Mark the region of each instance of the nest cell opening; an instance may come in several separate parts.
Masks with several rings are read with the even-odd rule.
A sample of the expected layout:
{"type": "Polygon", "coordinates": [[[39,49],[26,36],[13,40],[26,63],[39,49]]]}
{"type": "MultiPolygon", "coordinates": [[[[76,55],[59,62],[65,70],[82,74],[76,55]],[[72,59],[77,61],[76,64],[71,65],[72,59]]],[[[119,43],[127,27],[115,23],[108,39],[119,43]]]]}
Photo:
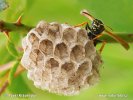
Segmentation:
{"type": "Polygon", "coordinates": [[[68,57],[69,55],[68,54],[67,47],[65,43],[59,43],[61,44],[57,44],[55,48],[55,53],[54,51],[55,56],[61,59],[64,59],[68,57]]]}
{"type": "Polygon", "coordinates": [[[54,77],[58,76],[59,72],[59,65],[58,60],[57,62],[54,58],[50,58],[46,63],[46,68],[51,69],[52,76],[54,77]]]}
{"type": "Polygon", "coordinates": [[[71,59],[77,62],[79,62],[84,59],[85,56],[84,49],[81,45],[77,45],[74,47],[73,48],[70,54],[71,59]]]}
{"type": "Polygon", "coordinates": [[[84,75],[86,75],[90,73],[92,69],[92,63],[89,61],[84,61],[79,67],[77,71],[77,74],[84,75]]]}
{"type": "Polygon", "coordinates": [[[87,82],[89,85],[93,85],[99,81],[99,72],[98,74],[96,70],[92,70],[92,75],[91,75],[86,78],[87,82]]]}
{"type": "Polygon", "coordinates": [[[47,33],[48,27],[49,25],[50,24],[44,21],[40,21],[35,30],[37,31],[40,36],[44,33],[47,33]]]}
{"type": "Polygon", "coordinates": [[[40,43],[39,48],[43,53],[44,54],[47,56],[48,55],[52,55],[53,53],[53,44],[50,40],[46,39],[47,40],[42,40],[40,43]]]}
{"type": "Polygon", "coordinates": [[[63,69],[68,73],[69,73],[75,69],[74,63],[70,62],[68,62],[64,63],[61,67],[63,69]]]}
{"type": "Polygon", "coordinates": [[[86,57],[87,57],[91,58],[89,57],[94,54],[96,51],[95,47],[94,46],[93,41],[88,41],[85,46],[85,51],[86,57]]]}
{"type": "Polygon", "coordinates": [[[29,57],[33,62],[37,62],[36,61],[39,51],[38,49],[33,49],[35,50],[32,50],[29,56],[29,57]]]}
{"type": "Polygon", "coordinates": [[[76,31],[72,28],[66,28],[63,32],[63,39],[69,43],[74,41],[75,39],[76,31]]]}
{"type": "Polygon", "coordinates": [[[33,33],[30,34],[28,39],[31,44],[33,44],[35,41],[39,41],[38,37],[33,33]]]}
{"type": "Polygon", "coordinates": [[[49,68],[52,68],[59,67],[59,65],[58,60],[57,62],[54,58],[50,58],[46,63],[46,65],[49,65],[45,67],[49,68]]]}
{"type": "Polygon", "coordinates": [[[83,43],[88,39],[87,33],[84,29],[80,29],[79,31],[78,29],[77,36],[77,41],[83,43]]]}
{"type": "Polygon", "coordinates": [[[58,23],[53,23],[49,25],[48,35],[51,40],[54,40],[61,37],[60,34],[60,27],[58,23]]]}

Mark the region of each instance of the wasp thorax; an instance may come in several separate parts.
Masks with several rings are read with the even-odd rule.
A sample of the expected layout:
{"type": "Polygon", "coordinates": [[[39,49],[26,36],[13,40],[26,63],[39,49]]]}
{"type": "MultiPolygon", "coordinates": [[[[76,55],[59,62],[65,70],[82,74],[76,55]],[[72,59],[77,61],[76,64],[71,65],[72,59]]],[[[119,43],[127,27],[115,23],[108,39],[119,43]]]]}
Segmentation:
{"type": "Polygon", "coordinates": [[[22,43],[24,51],[24,53],[21,62],[24,67],[28,70],[28,78],[32,80],[33,81],[35,86],[41,89],[48,90],[49,92],[66,95],[74,95],[79,93],[81,89],[88,87],[94,84],[98,81],[99,77],[99,68],[102,63],[100,55],[97,53],[92,41],[88,39],[88,38],[86,30],[79,28],[75,28],[66,24],[52,23],[46,23],[48,22],[41,21],[35,28],[31,30],[23,40],[22,43]]]}

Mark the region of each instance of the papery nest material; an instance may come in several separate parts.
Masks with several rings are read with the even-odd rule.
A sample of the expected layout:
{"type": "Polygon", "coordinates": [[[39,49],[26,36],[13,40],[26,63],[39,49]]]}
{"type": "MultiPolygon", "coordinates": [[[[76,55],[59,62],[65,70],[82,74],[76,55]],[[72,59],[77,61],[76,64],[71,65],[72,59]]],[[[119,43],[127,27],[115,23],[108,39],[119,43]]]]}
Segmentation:
{"type": "Polygon", "coordinates": [[[101,66],[102,62],[101,57],[97,51],[93,44],[93,41],[89,40],[87,34],[86,30],[79,27],[74,27],[67,24],[60,24],[56,22],[48,23],[44,21],[40,21],[38,25],[28,33],[26,37],[23,38],[22,44],[24,51],[24,53],[21,62],[24,67],[28,70],[28,78],[32,80],[33,81],[35,86],[39,88],[44,90],[48,90],[49,92],[66,95],[73,95],[77,94],[84,88],[90,87],[92,85],[96,83],[99,79],[99,67],[101,66]]]}

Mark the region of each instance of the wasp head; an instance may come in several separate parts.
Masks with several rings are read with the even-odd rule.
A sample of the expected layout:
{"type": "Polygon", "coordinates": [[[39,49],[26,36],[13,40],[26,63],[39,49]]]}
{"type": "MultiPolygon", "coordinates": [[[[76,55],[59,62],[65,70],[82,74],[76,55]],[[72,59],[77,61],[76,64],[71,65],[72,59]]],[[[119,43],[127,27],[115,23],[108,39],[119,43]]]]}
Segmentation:
{"type": "Polygon", "coordinates": [[[103,22],[97,19],[94,19],[92,23],[92,32],[95,34],[99,34],[103,32],[105,30],[103,22]]]}

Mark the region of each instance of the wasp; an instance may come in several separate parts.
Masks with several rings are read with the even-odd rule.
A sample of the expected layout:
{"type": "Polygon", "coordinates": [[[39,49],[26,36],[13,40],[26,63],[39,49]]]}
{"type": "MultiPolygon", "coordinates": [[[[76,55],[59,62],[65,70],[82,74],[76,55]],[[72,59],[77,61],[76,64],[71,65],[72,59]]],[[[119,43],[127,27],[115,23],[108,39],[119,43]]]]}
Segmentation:
{"type": "MultiPolygon", "coordinates": [[[[77,27],[82,26],[86,24],[85,29],[87,30],[87,34],[90,40],[94,40],[93,41],[95,47],[99,42],[102,42],[102,45],[100,49],[99,50],[100,54],[101,53],[106,43],[105,39],[104,41],[99,39],[102,35],[103,37],[103,32],[105,32],[114,39],[118,42],[127,50],[129,49],[129,46],[127,42],[121,38],[109,31],[104,27],[108,27],[106,26],[105,26],[101,20],[97,19],[95,19],[90,13],[89,14],[87,10],[82,10],[81,12],[81,16],[82,15],[86,17],[91,21],[92,21],[92,23],[90,27],[88,23],[89,22],[85,22],[74,26],[77,27]]],[[[110,28],[112,30],[109,26],[108,28],[110,28]]]]}

